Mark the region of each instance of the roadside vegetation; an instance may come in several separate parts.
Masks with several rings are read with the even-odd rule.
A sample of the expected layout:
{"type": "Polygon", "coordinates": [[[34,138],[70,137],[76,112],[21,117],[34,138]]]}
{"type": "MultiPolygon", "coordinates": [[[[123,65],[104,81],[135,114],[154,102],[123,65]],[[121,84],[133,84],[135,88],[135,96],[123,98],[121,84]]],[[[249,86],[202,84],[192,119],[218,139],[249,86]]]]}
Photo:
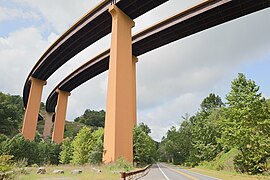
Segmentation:
{"type": "MultiPolygon", "coordinates": [[[[10,175],[10,178],[33,179],[40,177],[40,176],[50,178],[54,176],[52,172],[54,168],[63,169],[65,174],[56,177],[72,178],[71,170],[75,168],[83,169],[83,173],[79,175],[80,179],[88,179],[85,177],[93,177],[93,179],[108,179],[108,177],[119,178],[119,174],[113,172],[125,171],[129,171],[137,167],[141,167],[154,162],[157,160],[187,167],[193,167],[193,171],[211,175],[211,173],[219,171],[215,177],[221,177],[233,179],[234,176],[241,179],[239,173],[246,174],[245,177],[254,178],[248,175],[260,175],[262,178],[270,176],[270,101],[263,98],[255,82],[246,78],[244,74],[239,74],[237,78],[232,81],[231,87],[231,91],[227,94],[225,103],[218,95],[211,93],[203,100],[197,113],[191,116],[188,113],[182,116],[180,127],[171,127],[160,143],[154,141],[150,136],[151,130],[146,124],[142,123],[133,128],[133,140],[134,164],[128,164],[121,158],[114,164],[102,166],[103,144],[105,111],[96,111],[87,109],[81,116],[75,118],[73,122],[66,121],[65,132],[65,138],[60,145],[51,142],[50,138],[46,139],[42,138],[41,134],[44,126],[44,121],[39,121],[35,140],[31,142],[24,139],[20,132],[22,126],[24,110],[21,97],[0,93],[0,173],[16,170],[15,174],[10,175]],[[39,166],[44,166],[48,169],[46,175],[40,175],[34,174],[39,166]],[[102,173],[96,173],[95,169],[100,169],[102,173]]],[[[40,109],[40,115],[45,116],[45,105],[41,102],[40,109]]]]}
{"type": "MultiPolygon", "coordinates": [[[[41,135],[44,125],[44,121],[38,122],[38,127],[34,141],[25,140],[20,132],[22,126],[24,109],[23,111],[22,97],[18,96],[12,96],[8,94],[0,93],[0,174],[14,170],[17,172],[10,174],[9,178],[19,177],[23,179],[43,177],[53,177],[52,170],[54,168],[72,169],[77,168],[89,169],[94,168],[100,169],[102,173],[98,175],[94,172],[88,171],[80,175],[80,179],[86,177],[99,177],[102,179],[108,179],[109,176],[119,178],[119,171],[129,171],[134,169],[133,165],[125,162],[122,157],[115,163],[106,166],[102,165],[103,145],[105,111],[95,111],[87,109],[82,116],[75,118],[74,122],[66,122],[65,131],[65,138],[60,145],[51,142],[51,138],[44,139],[41,135]],[[39,166],[45,166],[48,170],[45,176],[34,174],[39,166]],[[23,168],[28,167],[27,171],[23,168]],[[29,173],[31,175],[22,175],[29,173]],[[115,175],[114,171],[118,172],[115,175]]],[[[146,124],[140,123],[134,130],[134,164],[139,167],[154,162],[157,157],[157,143],[148,135],[152,132],[146,124]]],[[[41,102],[40,110],[40,114],[45,115],[45,105],[41,102]]],[[[72,176],[70,170],[61,177],[72,176]]]]}
{"type": "Polygon", "coordinates": [[[202,101],[199,111],[195,115],[191,116],[187,114],[182,117],[183,120],[179,128],[173,127],[168,131],[166,136],[162,140],[159,147],[159,157],[161,161],[169,162],[176,164],[193,167],[197,166],[220,171],[222,170],[240,173],[270,175],[270,122],[269,101],[266,100],[259,91],[259,86],[256,85],[254,81],[246,79],[245,75],[240,73],[237,78],[232,81],[231,87],[231,91],[227,94],[225,103],[223,103],[220,97],[212,93],[202,101]]]}

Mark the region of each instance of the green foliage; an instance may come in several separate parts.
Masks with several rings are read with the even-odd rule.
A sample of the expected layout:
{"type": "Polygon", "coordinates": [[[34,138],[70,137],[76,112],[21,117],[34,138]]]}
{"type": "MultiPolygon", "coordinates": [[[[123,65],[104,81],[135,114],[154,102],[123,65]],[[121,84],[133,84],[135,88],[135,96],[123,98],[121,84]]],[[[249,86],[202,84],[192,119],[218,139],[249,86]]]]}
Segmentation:
{"type": "Polygon", "coordinates": [[[65,126],[64,137],[68,137],[72,139],[74,139],[74,138],[78,133],[85,125],[79,122],[72,122],[66,121],[65,126]]]}
{"type": "Polygon", "coordinates": [[[17,162],[22,161],[27,161],[28,165],[35,164],[58,164],[58,158],[60,150],[59,145],[46,141],[44,141],[41,139],[39,134],[37,134],[35,140],[33,141],[26,140],[20,133],[12,138],[7,140],[3,143],[3,154],[10,155],[14,156],[13,160],[17,162]]]}
{"type": "Polygon", "coordinates": [[[72,163],[77,164],[84,164],[88,162],[90,149],[91,147],[90,148],[91,143],[89,142],[92,136],[92,131],[91,129],[87,127],[83,127],[79,132],[72,142],[71,146],[72,144],[73,152],[72,163]]]}
{"type": "MultiPolygon", "coordinates": [[[[24,114],[24,107],[22,97],[17,95],[11,95],[0,92],[0,125],[1,123],[0,130],[0,134],[3,134],[9,137],[12,137],[19,133],[22,127],[22,125],[24,114]]],[[[40,108],[40,113],[44,118],[45,116],[45,104],[41,101],[40,108]]],[[[40,121],[37,128],[38,132],[43,133],[44,121],[40,121]]]]}
{"type": "Polygon", "coordinates": [[[11,137],[18,133],[21,126],[22,121],[24,112],[23,108],[22,99],[20,96],[15,96],[7,95],[3,93],[0,92],[0,125],[1,123],[0,130],[0,134],[4,134],[10,137],[11,137]]]}
{"type": "Polygon", "coordinates": [[[200,106],[201,108],[201,112],[208,114],[210,114],[213,110],[221,108],[221,107],[225,105],[224,104],[219,96],[216,95],[212,93],[210,93],[208,97],[205,98],[202,102],[200,106]]]}
{"type": "Polygon", "coordinates": [[[225,152],[223,151],[217,155],[217,157],[211,161],[203,161],[199,166],[201,167],[219,171],[221,170],[230,171],[234,171],[235,169],[234,161],[235,157],[239,154],[239,151],[235,148],[234,148],[227,152],[225,152]]]}
{"type": "Polygon", "coordinates": [[[109,169],[113,171],[113,170],[129,172],[129,171],[133,170],[133,166],[132,164],[127,162],[123,157],[118,158],[114,163],[113,163],[108,166],[110,166],[109,169]]]}
{"type": "Polygon", "coordinates": [[[178,156],[180,155],[179,151],[180,149],[178,138],[179,140],[179,134],[174,126],[169,130],[168,129],[167,136],[167,141],[165,143],[165,149],[167,153],[168,157],[169,159],[170,157],[170,159],[173,164],[177,164],[178,162],[178,158],[179,160],[178,156]]]}
{"type": "Polygon", "coordinates": [[[247,172],[252,174],[259,173],[265,171],[265,164],[266,158],[270,156],[270,124],[268,107],[265,99],[261,97],[261,93],[258,93],[259,89],[255,82],[251,80],[247,80],[243,74],[239,74],[237,78],[232,82],[231,90],[226,98],[228,101],[228,108],[224,108],[224,113],[225,117],[220,119],[220,124],[222,136],[221,135],[220,142],[226,147],[236,147],[240,152],[235,161],[236,167],[243,172],[247,172]]]}
{"type": "Polygon", "coordinates": [[[84,164],[90,162],[98,163],[102,161],[102,158],[103,146],[101,145],[101,141],[103,145],[103,129],[99,129],[93,132],[93,130],[87,127],[83,127],[79,132],[72,142],[71,145],[73,149],[73,154],[71,162],[75,164],[84,164]]]}
{"type": "Polygon", "coordinates": [[[145,132],[149,132],[150,128],[149,130],[148,126],[142,123],[138,126],[136,126],[133,130],[133,144],[134,162],[136,162],[138,164],[148,164],[153,162],[156,158],[156,152],[157,150],[155,141],[145,132]]]}
{"type": "Polygon", "coordinates": [[[0,143],[1,143],[7,140],[8,138],[6,135],[2,134],[0,134],[0,143]]]}
{"type": "Polygon", "coordinates": [[[192,136],[192,148],[189,159],[194,165],[199,163],[202,161],[208,161],[214,159],[218,153],[220,153],[222,149],[220,145],[217,141],[216,138],[220,137],[220,133],[218,128],[217,121],[222,115],[221,111],[218,109],[215,109],[211,110],[207,110],[208,113],[205,113],[205,111],[200,112],[195,115],[197,116],[192,117],[192,130],[191,128],[192,136]]]}
{"type": "Polygon", "coordinates": [[[14,156],[14,160],[17,161],[24,159],[27,159],[28,163],[29,164],[33,164],[37,162],[39,162],[39,157],[38,146],[36,142],[37,141],[33,141],[25,140],[24,137],[20,134],[17,135],[10,139],[5,143],[3,148],[4,154],[10,155],[14,156]]]}
{"type": "Polygon", "coordinates": [[[92,127],[104,127],[105,119],[105,112],[104,110],[98,111],[91,110],[87,109],[82,116],[78,117],[73,121],[78,122],[79,122],[92,127]]]}
{"type": "Polygon", "coordinates": [[[187,114],[183,117],[184,121],[181,124],[179,129],[178,130],[174,127],[171,128],[167,133],[167,137],[162,140],[159,146],[158,152],[159,154],[160,160],[163,161],[171,162],[174,164],[184,164],[187,160],[190,155],[191,147],[192,149],[191,138],[191,124],[189,120],[189,115],[187,114]]]}
{"type": "MultiPolygon", "coordinates": [[[[181,125],[178,131],[175,127],[173,127],[168,131],[167,136],[167,141],[165,144],[165,148],[167,152],[167,153],[171,155],[171,162],[174,164],[181,164],[189,157],[189,153],[191,148],[191,137],[190,124],[188,121],[184,121],[181,125]]],[[[189,118],[187,117],[186,117],[187,119],[189,118]]]]}
{"type": "Polygon", "coordinates": [[[268,108],[269,113],[270,111],[270,99],[267,99],[266,101],[268,108]]]}
{"type": "Polygon", "coordinates": [[[222,149],[220,145],[216,140],[217,137],[220,137],[220,133],[218,128],[217,121],[222,115],[220,109],[224,104],[219,96],[218,96],[210,92],[209,96],[204,99],[201,104],[201,110],[194,116],[191,119],[192,129],[191,127],[192,135],[192,150],[190,155],[189,160],[196,164],[202,161],[208,161],[214,159],[218,153],[220,153],[222,149]]]}
{"type": "Polygon", "coordinates": [[[143,123],[139,123],[139,126],[142,131],[145,132],[146,135],[149,135],[151,132],[151,130],[145,123],[141,122],[143,123]]]}
{"type": "Polygon", "coordinates": [[[40,161],[39,164],[59,164],[59,163],[60,145],[59,145],[55,143],[50,142],[50,140],[43,140],[38,143],[38,149],[40,161]]]}
{"type": "Polygon", "coordinates": [[[0,158],[0,172],[5,172],[11,170],[13,167],[12,158],[14,157],[10,155],[1,155],[0,158]]]}
{"type": "Polygon", "coordinates": [[[184,116],[182,116],[183,120],[181,124],[179,129],[172,127],[167,133],[167,137],[163,139],[159,147],[160,160],[171,162],[175,164],[185,164],[193,166],[198,164],[202,161],[207,161],[211,160],[215,158],[217,154],[221,152],[222,148],[216,139],[220,134],[218,126],[217,121],[222,115],[220,108],[224,105],[220,97],[212,93],[202,101],[200,111],[195,115],[191,117],[187,114],[184,116]]]}
{"type": "Polygon", "coordinates": [[[99,129],[93,132],[92,135],[92,145],[89,158],[89,162],[93,164],[98,164],[102,162],[103,149],[104,135],[104,129],[100,128],[99,129]]]}
{"type": "Polygon", "coordinates": [[[61,144],[60,150],[61,148],[60,157],[60,159],[59,157],[61,163],[64,164],[69,164],[71,162],[73,151],[71,144],[72,141],[71,140],[69,137],[65,138],[61,144]]]}

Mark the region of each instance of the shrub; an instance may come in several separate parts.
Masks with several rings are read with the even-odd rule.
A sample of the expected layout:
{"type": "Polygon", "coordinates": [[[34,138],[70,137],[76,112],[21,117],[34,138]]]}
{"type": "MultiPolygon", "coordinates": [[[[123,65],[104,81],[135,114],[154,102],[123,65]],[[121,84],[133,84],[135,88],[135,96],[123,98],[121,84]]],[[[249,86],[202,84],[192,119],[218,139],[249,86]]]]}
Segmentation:
{"type": "Polygon", "coordinates": [[[5,172],[11,170],[13,167],[12,158],[14,157],[10,155],[1,155],[0,158],[0,172],[5,172]]]}
{"type": "Polygon", "coordinates": [[[20,134],[17,135],[10,139],[4,144],[3,151],[4,154],[8,154],[14,156],[14,160],[17,161],[24,159],[27,159],[29,165],[30,164],[31,164],[39,162],[39,158],[38,147],[37,143],[34,141],[30,142],[29,140],[25,140],[23,136],[20,134]]]}
{"type": "Polygon", "coordinates": [[[117,159],[114,163],[110,164],[110,169],[113,170],[118,170],[118,171],[120,170],[125,171],[127,172],[132,170],[133,168],[132,164],[128,162],[122,157],[121,157],[117,159]]]}
{"type": "Polygon", "coordinates": [[[45,140],[38,142],[38,148],[39,158],[40,156],[39,162],[37,162],[35,163],[42,164],[59,164],[59,163],[60,145],[59,145],[55,143],[51,143],[50,141],[45,140]]]}
{"type": "Polygon", "coordinates": [[[85,128],[82,128],[74,139],[71,144],[73,150],[73,154],[71,162],[75,164],[95,163],[99,163],[102,161],[103,147],[103,129],[101,128],[95,131],[87,127],[83,127],[85,128]]]}
{"type": "Polygon", "coordinates": [[[59,163],[59,159],[58,159],[60,151],[60,147],[58,144],[50,143],[52,142],[42,140],[40,135],[38,133],[36,136],[33,142],[25,139],[24,138],[20,133],[12,138],[4,142],[2,146],[2,153],[5,154],[14,156],[14,161],[27,161],[28,166],[29,165],[36,164],[57,164],[59,163]]]}
{"type": "Polygon", "coordinates": [[[2,134],[0,134],[0,143],[1,143],[7,140],[8,138],[6,135],[2,134]]]}
{"type": "Polygon", "coordinates": [[[143,128],[143,126],[136,126],[133,130],[133,144],[134,162],[136,162],[138,164],[143,165],[153,163],[156,157],[157,151],[156,145],[154,140],[147,134],[145,132],[143,128]]]}
{"type": "Polygon", "coordinates": [[[90,152],[89,161],[89,162],[94,164],[98,164],[102,162],[103,150],[104,135],[104,131],[103,128],[101,128],[97,130],[92,133],[92,148],[90,152]]]}
{"type": "Polygon", "coordinates": [[[65,164],[69,164],[71,162],[72,158],[73,149],[71,145],[71,141],[72,142],[70,138],[68,137],[66,138],[65,138],[61,144],[60,149],[61,151],[59,155],[60,163],[65,164]]]}
{"type": "Polygon", "coordinates": [[[91,147],[92,131],[90,128],[86,127],[82,128],[74,139],[71,145],[72,145],[73,150],[72,163],[75,164],[83,164],[87,163],[90,155],[89,153],[91,149],[91,147]]]}

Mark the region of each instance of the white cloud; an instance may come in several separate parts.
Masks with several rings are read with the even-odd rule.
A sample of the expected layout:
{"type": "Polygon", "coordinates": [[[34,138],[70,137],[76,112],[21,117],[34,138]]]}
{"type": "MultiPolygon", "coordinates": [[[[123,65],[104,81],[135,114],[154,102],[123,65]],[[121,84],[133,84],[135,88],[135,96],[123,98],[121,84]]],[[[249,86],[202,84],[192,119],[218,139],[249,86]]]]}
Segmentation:
{"type": "Polygon", "coordinates": [[[40,55],[43,51],[49,44],[46,39],[43,39],[40,31],[32,26],[28,28],[24,28],[11,33],[6,37],[0,37],[0,51],[1,63],[0,70],[1,74],[0,83],[0,87],[1,91],[8,92],[14,94],[21,94],[26,77],[27,78],[28,74],[40,55]]]}
{"type": "Polygon", "coordinates": [[[266,99],[270,99],[270,96],[266,94],[262,93],[262,97],[264,97],[266,99]]]}
{"type": "Polygon", "coordinates": [[[62,34],[65,31],[81,17],[87,12],[100,2],[100,0],[86,0],[78,2],[76,0],[76,2],[72,0],[45,0],[47,1],[41,0],[13,0],[14,2],[19,3],[26,5],[26,4],[42,15],[49,25],[53,27],[57,32],[62,34]]]}
{"type": "Polygon", "coordinates": [[[87,82],[78,88],[73,91],[72,90],[71,96],[69,99],[69,104],[68,108],[69,112],[69,120],[73,120],[74,118],[79,116],[82,115],[86,108],[89,109],[93,109],[98,110],[105,109],[107,90],[107,77],[108,73],[104,73],[100,75],[87,82]]]}
{"type": "Polygon", "coordinates": [[[18,19],[30,19],[35,20],[39,19],[39,18],[38,14],[35,13],[30,11],[26,11],[21,9],[16,8],[12,8],[2,7],[0,5],[0,22],[11,20],[18,19]]]}
{"type": "Polygon", "coordinates": [[[172,126],[179,126],[182,119],[181,117],[186,113],[190,114],[194,112],[198,109],[199,103],[197,103],[201,101],[201,94],[197,92],[196,94],[189,93],[185,94],[181,94],[173,99],[152,109],[150,110],[152,111],[139,111],[139,122],[143,122],[147,124],[152,130],[151,136],[156,140],[158,141],[162,138],[161,137],[165,135],[168,129],[172,126]]]}

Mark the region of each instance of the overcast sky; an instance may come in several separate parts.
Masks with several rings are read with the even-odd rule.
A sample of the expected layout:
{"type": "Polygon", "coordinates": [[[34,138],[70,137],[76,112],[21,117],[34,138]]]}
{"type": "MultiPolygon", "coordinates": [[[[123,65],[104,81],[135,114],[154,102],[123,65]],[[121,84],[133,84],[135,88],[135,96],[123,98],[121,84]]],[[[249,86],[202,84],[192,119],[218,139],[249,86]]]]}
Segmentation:
{"type": "MultiPolygon", "coordinates": [[[[250,79],[254,80],[261,88],[260,90],[266,98],[270,97],[269,71],[270,65],[270,9],[266,9],[196,34],[157,49],[139,57],[137,65],[137,90],[138,122],[145,122],[152,130],[151,136],[156,140],[160,140],[172,125],[179,126],[183,114],[188,113],[192,115],[197,111],[202,100],[211,92],[221,96],[224,102],[226,94],[230,91],[230,83],[241,71],[250,79]]],[[[97,4],[101,0],[0,0],[0,91],[7,93],[22,95],[23,86],[28,74],[38,59],[55,40],[77,20],[97,4]]],[[[71,92],[68,105],[67,119],[72,120],[83,113],[86,108],[97,110],[105,109],[106,105],[107,77],[107,71],[71,92]]],[[[61,80],[79,66],[98,54],[110,47],[110,34],[73,58],[49,78],[45,87],[42,99],[44,103],[49,93],[61,80]]],[[[196,4],[203,0],[170,0],[170,1],[140,17],[135,20],[136,25],[133,30],[134,34],[156,23],[196,4]]]]}

